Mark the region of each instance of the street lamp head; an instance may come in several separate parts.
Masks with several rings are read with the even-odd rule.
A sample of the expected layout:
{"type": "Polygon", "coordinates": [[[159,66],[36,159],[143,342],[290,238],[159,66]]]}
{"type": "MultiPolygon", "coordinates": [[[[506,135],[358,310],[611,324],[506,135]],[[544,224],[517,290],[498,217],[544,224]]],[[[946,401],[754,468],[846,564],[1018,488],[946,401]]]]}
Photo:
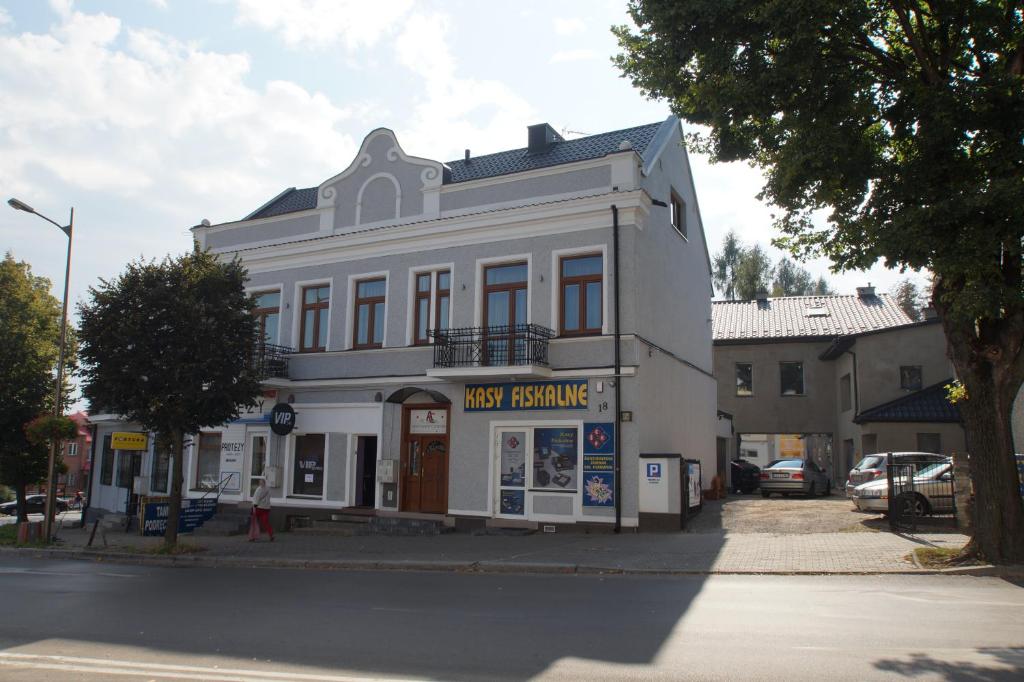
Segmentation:
{"type": "Polygon", "coordinates": [[[10,198],[7,203],[14,209],[31,213],[35,213],[35,211],[32,207],[21,201],[15,198],[10,198]]]}

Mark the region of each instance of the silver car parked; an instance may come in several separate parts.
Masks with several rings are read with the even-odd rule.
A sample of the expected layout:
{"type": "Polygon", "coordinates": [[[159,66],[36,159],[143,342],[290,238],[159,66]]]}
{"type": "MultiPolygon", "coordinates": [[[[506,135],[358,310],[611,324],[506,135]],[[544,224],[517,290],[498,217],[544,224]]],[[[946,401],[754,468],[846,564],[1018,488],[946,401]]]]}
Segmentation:
{"type": "Polygon", "coordinates": [[[915,464],[915,468],[919,470],[933,463],[946,461],[946,456],[938,454],[919,452],[895,452],[889,453],[883,452],[866,455],[850,470],[846,484],[846,493],[848,497],[852,497],[854,488],[864,483],[877,480],[885,480],[887,471],[887,454],[892,454],[895,463],[899,464],[910,460],[915,464]]]}
{"type": "Polygon", "coordinates": [[[760,488],[762,496],[766,498],[770,497],[772,493],[780,493],[785,497],[791,494],[801,494],[812,496],[819,494],[827,495],[831,493],[832,483],[826,471],[817,465],[814,461],[793,458],[773,460],[760,473],[760,488]]]}

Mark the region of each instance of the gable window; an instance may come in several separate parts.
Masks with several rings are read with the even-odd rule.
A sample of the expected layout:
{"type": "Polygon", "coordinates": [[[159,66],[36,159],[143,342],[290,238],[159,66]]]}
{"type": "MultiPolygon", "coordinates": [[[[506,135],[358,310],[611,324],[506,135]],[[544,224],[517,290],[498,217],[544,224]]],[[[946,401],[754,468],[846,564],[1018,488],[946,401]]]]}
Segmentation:
{"type": "Polygon", "coordinates": [[[415,275],[413,344],[422,345],[430,343],[430,330],[446,330],[449,326],[450,296],[451,277],[448,269],[443,271],[420,273],[415,275]]]}
{"type": "Polygon", "coordinates": [[[841,411],[849,411],[852,407],[852,387],[851,374],[847,373],[840,378],[840,393],[841,411]]]}
{"type": "Polygon", "coordinates": [[[687,237],[687,231],[685,209],[685,202],[672,190],[669,204],[670,208],[670,221],[672,225],[682,236],[687,237]]]}
{"type": "Polygon", "coordinates": [[[804,387],[803,362],[780,362],[780,391],[782,396],[801,396],[805,394],[804,387]]]}
{"type": "Polygon", "coordinates": [[[321,352],[326,350],[327,338],[329,323],[330,285],[317,285],[303,288],[303,295],[301,313],[300,352],[321,352]]]}
{"type": "Polygon", "coordinates": [[[900,381],[901,389],[912,391],[920,390],[922,387],[922,366],[919,365],[915,366],[900,366],[900,381]]]}
{"type": "Polygon", "coordinates": [[[560,333],[567,336],[600,334],[602,330],[603,313],[602,309],[603,297],[603,259],[601,254],[593,255],[563,257],[560,262],[561,284],[561,312],[560,333]]]}
{"type": "Polygon", "coordinates": [[[515,263],[485,267],[483,295],[484,306],[483,315],[485,321],[487,341],[485,347],[486,364],[493,365],[515,364],[516,359],[525,359],[526,353],[525,339],[516,336],[516,325],[526,325],[528,318],[528,263],[515,263]]]}
{"type": "Polygon", "coordinates": [[[752,363],[736,363],[735,367],[736,373],[736,396],[750,396],[753,394],[752,385],[752,363]]]}
{"type": "Polygon", "coordinates": [[[255,293],[256,305],[253,314],[257,321],[259,332],[259,337],[262,343],[277,345],[279,337],[280,292],[276,291],[255,293]]]}
{"type": "Polygon", "coordinates": [[[386,278],[375,278],[356,282],[356,289],[354,305],[355,315],[355,323],[353,347],[358,349],[381,348],[383,343],[383,331],[385,316],[386,278]]]}

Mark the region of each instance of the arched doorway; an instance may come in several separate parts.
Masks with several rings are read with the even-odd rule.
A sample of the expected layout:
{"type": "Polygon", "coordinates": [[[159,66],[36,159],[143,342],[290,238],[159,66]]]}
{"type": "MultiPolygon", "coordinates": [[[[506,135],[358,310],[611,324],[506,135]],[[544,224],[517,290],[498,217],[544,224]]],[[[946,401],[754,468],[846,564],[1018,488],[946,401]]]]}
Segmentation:
{"type": "Polygon", "coordinates": [[[414,387],[409,387],[397,391],[388,398],[388,402],[402,404],[402,444],[399,480],[399,510],[406,512],[445,514],[448,510],[448,475],[450,432],[450,400],[440,392],[414,387]]]}

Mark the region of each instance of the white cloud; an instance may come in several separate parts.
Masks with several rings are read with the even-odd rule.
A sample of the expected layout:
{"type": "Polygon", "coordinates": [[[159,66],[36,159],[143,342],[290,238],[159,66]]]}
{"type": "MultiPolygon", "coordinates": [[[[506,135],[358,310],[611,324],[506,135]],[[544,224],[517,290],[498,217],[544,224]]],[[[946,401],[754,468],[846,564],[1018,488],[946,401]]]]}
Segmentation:
{"type": "Polygon", "coordinates": [[[4,7],[0,7],[0,26],[6,25],[12,23],[12,20],[8,12],[4,7]]]}
{"type": "Polygon", "coordinates": [[[586,23],[581,19],[577,17],[571,17],[569,18],[554,18],[554,26],[555,32],[559,35],[571,35],[584,32],[586,28],[586,23]]]}
{"type": "Polygon", "coordinates": [[[469,148],[478,154],[525,146],[525,127],[535,114],[527,101],[503,83],[494,80],[462,77],[448,43],[448,34],[451,29],[451,20],[443,15],[434,14],[428,15],[415,14],[409,18],[395,43],[398,62],[422,78],[425,94],[414,101],[410,123],[399,131],[400,141],[409,153],[445,161],[460,156],[463,148],[469,148]]]}
{"type": "Polygon", "coordinates": [[[73,189],[104,193],[113,200],[144,202],[153,212],[152,219],[186,225],[206,214],[216,220],[236,219],[291,182],[314,184],[346,164],[356,149],[353,139],[337,130],[352,114],[331,102],[326,96],[285,81],[272,81],[255,88],[247,84],[251,61],[246,54],[205,51],[152,30],[125,29],[117,18],[69,11],[50,35],[0,35],[0,144],[0,185],[27,196],[44,196],[54,177],[73,189]]]}
{"type": "Polygon", "coordinates": [[[167,0],[147,0],[150,4],[160,9],[167,9],[167,0]]]}
{"type": "Polygon", "coordinates": [[[558,63],[584,61],[597,59],[599,56],[596,51],[588,49],[575,49],[573,50],[566,50],[555,52],[549,60],[551,64],[558,63]]]}
{"type": "Polygon", "coordinates": [[[317,0],[236,0],[237,16],[238,21],[276,32],[286,44],[292,47],[322,48],[341,42],[351,51],[376,44],[381,38],[395,30],[412,5],[412,0],[317,0]]]}

